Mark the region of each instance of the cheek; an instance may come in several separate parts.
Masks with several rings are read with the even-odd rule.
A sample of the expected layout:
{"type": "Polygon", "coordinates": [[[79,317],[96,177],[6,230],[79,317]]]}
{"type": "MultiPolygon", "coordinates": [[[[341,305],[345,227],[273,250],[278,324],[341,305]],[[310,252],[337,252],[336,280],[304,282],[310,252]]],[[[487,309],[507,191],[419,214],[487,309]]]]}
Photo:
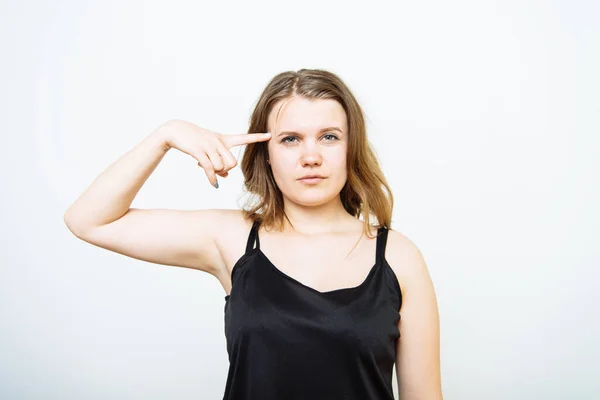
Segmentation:
{"type": "Polygon", "coordinates": [[[271,161],[280,164],[284,162],[288,159],[290,158],[290,154],[286,154],[290,152],[278,145],[272,144],[274,145],[269,146],[268,149],[268,156],[271,161]]]}
{"type": "Polygon", "coordinates": [[[347,167],[347,162],[345,150],[344,152],[341,151],[333,155],[332,160],[332,161],[335,165],[336,170],[345,172],[347,167]]]}
{"type": "Polygon", "coordinates": [[[290,155],[286,156],[281,154],[277,154],[274,159],[271,159],[271,165],[274,173],[279,174],[277,175],[283,176],[288,175],[294,172],[295,158],[290,155]]]}
{"type": "Polygon", "coordinates": [[[288,182],[293,175],[295,170],[291,157],[278,157],[271,160],[271,168],[272,174],[278,186],[286,186],[288,182]]]}

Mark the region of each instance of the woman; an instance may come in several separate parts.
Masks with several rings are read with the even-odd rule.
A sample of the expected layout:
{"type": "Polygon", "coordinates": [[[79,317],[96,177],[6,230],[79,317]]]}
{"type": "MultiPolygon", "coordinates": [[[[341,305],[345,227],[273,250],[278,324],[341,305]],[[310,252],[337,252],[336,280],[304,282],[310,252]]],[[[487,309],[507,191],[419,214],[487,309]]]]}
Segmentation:
{"type": "Polygon", "coordinates": [[[304,69],[277,74],[268,84],[257,102],[247,135],[222,135],[181,120],[168,121],[102,173],[65,213],[65,221],[70,230],[84,241],[131,257],[160,264],[193,268],[213,274],[225,289],[225,331],[230,364],[224,399],[392,399],[392,369],[395,362],[400,399],[441,399],[438,307],[433,285],[420,251],[407,237],[391,229],[393,196],[367,139],[363,111],[348,88],[338,76],[328,71],[304,69]],[[257,200],[242,210],[149,210],[129,208],[136,194],[169,149],[174,148],[195,158],[204,170],[210,183],[218,188],[217,175],[223,178],[238,164],[229,149],[247,144],[241,164],[246,189],[257,200]]]}

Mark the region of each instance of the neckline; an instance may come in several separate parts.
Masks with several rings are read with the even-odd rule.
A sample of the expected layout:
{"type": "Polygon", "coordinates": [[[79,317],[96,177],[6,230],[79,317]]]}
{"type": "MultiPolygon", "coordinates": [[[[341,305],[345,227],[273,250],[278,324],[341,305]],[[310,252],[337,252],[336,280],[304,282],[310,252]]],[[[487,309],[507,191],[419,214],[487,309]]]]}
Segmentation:
{"type": "MultiPolygon", "coordinates": [[[[268,267],[269,267],[275,272],[284,278],[301,287],[319,295],[324,297],[337,294],[337,293],[352,292],[360,290],[367,285],[374,275],[379,265],[377,259],[374,264],[370,269],[368,274],[364,280],[359,285],[352,287],[346,287],[324,291],[320,291],[299,281],[281,270],[274,264],[262,250],[259,246],[255,248],[251,251],[258,254],[266,261],[268,267]]],[[[382,258],[381,264],[385,263],[385,258],[382,258]]]]}
{"type": "MultiPolygon", "coordinates": [[[[234,273],[239,267],[243,259],[247,259],[248,257],[257,253],[263,258],[269,268],[285,279],[304,289],[323,297],[326,297],[340,293],[360,291],[372,280],[379,266],[389,265],[386,260],[384,252],[385,248],[385,242],[381,242],[381,235],[385,232],[380,232],[383,228],[377,229],[376,252],[376,259],[374,264],[370,269],[365,279],[358,286],[334,289],[326,291],[320,291],[299,281],[278,268],[261,249],[258,232],[260,225],[259,221],[254,221],[247,243],[246,252],[238,260],[233,267],[230,275],[232,280],[232,286],[234,273]],[[251,247],[254,243],[257,247],[251,247]]],[[[225,301],[227,302],[231,296],[231,292],[225,295],[225,301]]]]}

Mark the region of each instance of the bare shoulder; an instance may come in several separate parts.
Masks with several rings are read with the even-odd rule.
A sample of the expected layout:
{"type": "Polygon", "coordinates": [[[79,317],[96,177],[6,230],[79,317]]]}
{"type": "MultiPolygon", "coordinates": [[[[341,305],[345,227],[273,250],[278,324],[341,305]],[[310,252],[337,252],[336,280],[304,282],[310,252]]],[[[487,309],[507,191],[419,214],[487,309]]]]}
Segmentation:
{"type": "Polygon", "coordinates": [[[412,240],[402,233],[389,228],[387,243],[385,252],[385,256],[388,263],[397,276],[403,294],[406,293],[413,282],[425,279],[429,279],[429,272],[423,256],[419,248],[412,240]]]}
{"type": "Polygon", "coordinates": [[[226,281],[230,275],[230,271],[237,260],[244,254],[247,241],[252,225],[252,220],[245,219],[243,210],[235,209],[221,209],[218,214],[216,222],[219,226],[215,233],[215,241],[222,258],[221,268],[218,272],[218,278],[224,286],[228,285],[226,281]]]}
{"type": "Polygon", "coordinates": [[[386,250],[386,257],[391,265],[393,262],[400,272],[405,273],[409,271],[402,271],[405,269],[411,269],[423,267],[415,264],[415,261],[419,261],[423,257],[420,250],[414,242],[404,234],[398,231],[389,228],[386,250]]]}
{"type": "Polygon", "coordinates": [[[221,252],[227,252],[233,248],[241,248],[242,243],[239,241],[242,239],[245,249],[245,241],[252,225],[252,221],[244,218],[243,210],[235,209],[220,209],[215,216],[214,223],[218,225],[218,229],[215,230],[215,240],[218,247],[221,252]]]}

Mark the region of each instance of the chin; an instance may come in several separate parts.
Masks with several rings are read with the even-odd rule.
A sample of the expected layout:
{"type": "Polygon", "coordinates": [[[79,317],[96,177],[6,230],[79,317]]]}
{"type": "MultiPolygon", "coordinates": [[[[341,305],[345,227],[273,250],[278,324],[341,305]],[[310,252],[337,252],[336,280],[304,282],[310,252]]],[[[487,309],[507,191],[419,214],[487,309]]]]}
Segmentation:
{"type": "MultiPolygon", "coordinates": [[[[345,180],[341,181],[335,181],[327,182],[327,185],[305,185],[299,182],[295,182],[284,186],[279,186],[280,190],[282,190],[284,197],[296,204],[308,207],[320,206],[336,200],[339,198],[340,192],[345,184],[345,180]]],[[[330,181],[329,177],[326,181],[330,181]]]]}
{"type": "Polygon", "coordinates": [[[323,205],[333,200],[338,194],[329,193],[325,191],[312,191],[314,192],[295,193],[295,195],[290,198],[292,201],[300,205],[309,207],[319,206],[323,205]]]}

